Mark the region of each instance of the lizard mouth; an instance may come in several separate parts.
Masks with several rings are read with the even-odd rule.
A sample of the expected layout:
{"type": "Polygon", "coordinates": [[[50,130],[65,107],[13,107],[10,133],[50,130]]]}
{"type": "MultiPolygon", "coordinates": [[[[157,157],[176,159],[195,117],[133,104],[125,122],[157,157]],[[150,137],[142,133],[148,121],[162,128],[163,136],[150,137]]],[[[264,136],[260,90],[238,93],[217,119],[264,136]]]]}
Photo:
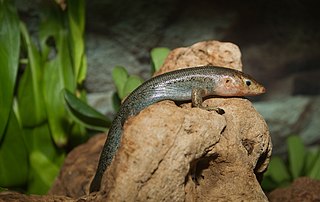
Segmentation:
{"type": "Polygon", "coordinates": [[[263,86],[261,86],[259,90],[259,93],[257,94],[262,94],[266,92],[266,88],[263,86]]]}

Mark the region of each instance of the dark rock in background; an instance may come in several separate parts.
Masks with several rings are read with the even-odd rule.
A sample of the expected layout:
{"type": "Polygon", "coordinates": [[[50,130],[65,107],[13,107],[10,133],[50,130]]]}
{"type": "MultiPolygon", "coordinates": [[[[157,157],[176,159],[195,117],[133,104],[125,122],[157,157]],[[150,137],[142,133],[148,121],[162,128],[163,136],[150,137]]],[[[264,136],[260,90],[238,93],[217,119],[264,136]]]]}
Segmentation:
{"type": "MultiPolygon", "coordinates": [[[[130,73],[142,75],[145,79],[150,78],[150,50],[155,47],[164,46],[173,49],[178,47],[189,46],[197,42],[207,40],[216,40],[232,42],[241,48],[244,71],[252,75],[258,80],[265,84],[268,90],[268,94],[252,100],[272,100],[276,98],[283,98],[293,95],[312,95],[319,94],[320,88],[315,75],[319,75],[320,39],[320,30],[318,25],[320,14],[317,10],[316,1],[288,1],[284,0],[275,2],[265,1],[250,1],[245,3],[236,1],[183,1],[179,0],[133,1],[126,0],[114,1],[100,1],[94,0],[87,3],[87,33],[88,75],[86,83],[87,89],[96,96],[105,97],[105,107],[111,106],[110,94],[105,93],[114,90],[111,75],[112,68],[116,65],[124,65],[130,73]]],[[[110,114],[112,108],[104,108],[102,112],[110,114]]]]}
{"type": "Polygon", "coordinates": [[[320,97],[302,96],[291,96],[293,97],[282,98],[282,99],[259,102],[255,103],[254,105],[257,110],[265,119],[269,127],[270,133],[272,137],[273,146],[273,154],[283,154],[286,149],[285,144],[286,140],[289,135],[299,135],[307,145],[314,145],[319,144],[320,120],[320,97]]]}

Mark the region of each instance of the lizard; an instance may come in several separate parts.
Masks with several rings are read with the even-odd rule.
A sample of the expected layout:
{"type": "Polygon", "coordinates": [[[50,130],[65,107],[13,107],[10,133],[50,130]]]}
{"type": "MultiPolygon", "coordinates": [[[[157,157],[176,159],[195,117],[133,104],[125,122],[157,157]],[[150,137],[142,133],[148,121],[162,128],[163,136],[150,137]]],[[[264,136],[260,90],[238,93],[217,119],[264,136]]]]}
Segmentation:
{"type": "Polygon", "coordinates": [[[192,100],[192,106],[208,110],[215,110],[219,113],[220,109],[216,107],[205,107],[202,105],[203,99],[209,96],[234,97],[259,95],[265,92],[265,88],[250,76],[240,71],[224,67],[210,66],[202,66],[198,67],[194,67],[181,69],[168,72],[154,77],[144,82],[130,94],[126,98],[121,105],[119,110],[112,123],[106,140],[101,153],[96,173],[92,181],[89,189],[90,193],[99,190],[103,174],[107,168],[111,163],[114,156],[120,144],[122,135],[122,128],[125,122],[128,117],[137,115],[139,112],[148,106],[160,101],[166,100],[181,101],[192,100]]]}

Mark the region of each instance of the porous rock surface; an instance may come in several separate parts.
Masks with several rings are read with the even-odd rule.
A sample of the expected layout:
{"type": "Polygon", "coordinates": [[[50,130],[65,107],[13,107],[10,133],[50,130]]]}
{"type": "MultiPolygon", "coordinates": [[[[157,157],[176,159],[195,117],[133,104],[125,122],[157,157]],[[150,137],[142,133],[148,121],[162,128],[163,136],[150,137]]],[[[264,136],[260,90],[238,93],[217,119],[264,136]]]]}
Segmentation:
{"type": "Polygon", "coordinates": [[[165,61],[162,67],[159,71],[154,74],[157,75],[170,71],[183,68],[201,66],[209,65],[216,66],[221,66],[230,68],[242,71],[241,53],[238,46],[234,44],[226,42],[214,41],[205,41],[196,43],[189,47],[184,47],[175,49],[170,52],[165,61]]]}
{"type": "Polygon", "coordinates": [[[218,106],[224,110],[226,114],[220,115],[214,111],[208,111],[196,108],[191,108],[190,103],[179,108],[171,101],[160,102],[145,109],[139,115],[129,119],[125,125],[121,146],[111,166],[107,171],[102,181],[101,191],[94,195],[96,200],[119,201],[232,201],[240,200],[251,201],[267,201],[255,174],[260,175],[266,168],[271,152],[271,144],[267,126],[262,117],[257,113],[248,100],[239,98],[226,99],[218,98],[207,100],[205,104],[211,106],[218,106]],[[192,179],[193,175],[197,179],[192,179]]]}

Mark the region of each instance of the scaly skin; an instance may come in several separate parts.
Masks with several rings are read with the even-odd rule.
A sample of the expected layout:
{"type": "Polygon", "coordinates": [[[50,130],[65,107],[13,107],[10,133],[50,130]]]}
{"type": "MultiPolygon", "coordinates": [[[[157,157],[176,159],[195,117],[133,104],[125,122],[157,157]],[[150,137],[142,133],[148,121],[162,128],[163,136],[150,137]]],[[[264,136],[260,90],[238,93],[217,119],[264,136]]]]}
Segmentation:
{"type": "Polygon", "coordinates": [[[122,104],[118,113],[113,121],[108,133],[108,136],[103,148],[95,176],[90,186],[90,192],[99,191],[102,177],[106,169],[110,164],[120,144],[122,132],[122,128],[125,121],[129,116],[133,116],[137,114],[143,109],[152,104],[164,100],[183,101],[192,100],[193,106],[204,108],[202,105],[202,100],[204,97],[214,95],[227,97],[232,96],[243,96],[258,95],[265,92],[265,88],[257,82],[251,77],[239,71],[227,68],[210,66],[206,66],[202,67],[197,67],[182,69],[166,73],[152,78],[141,85],[128,96],[122,104]]]}

